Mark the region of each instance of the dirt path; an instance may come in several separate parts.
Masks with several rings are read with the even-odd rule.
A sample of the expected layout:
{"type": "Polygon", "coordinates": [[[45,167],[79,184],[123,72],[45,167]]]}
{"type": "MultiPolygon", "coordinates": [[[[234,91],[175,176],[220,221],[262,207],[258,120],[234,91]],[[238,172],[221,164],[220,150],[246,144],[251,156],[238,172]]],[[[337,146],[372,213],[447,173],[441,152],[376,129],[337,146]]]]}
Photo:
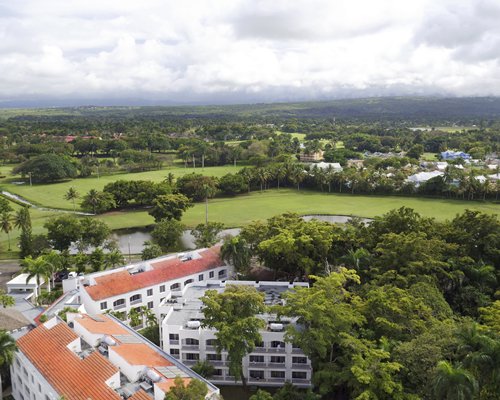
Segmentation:
{"type": "Polygon", "coordinates": [[[18,260],[0,260],[0,289],[6,290],[6,283],[11,280],[13,276],[21,270],[20,261],[18,260]]]}

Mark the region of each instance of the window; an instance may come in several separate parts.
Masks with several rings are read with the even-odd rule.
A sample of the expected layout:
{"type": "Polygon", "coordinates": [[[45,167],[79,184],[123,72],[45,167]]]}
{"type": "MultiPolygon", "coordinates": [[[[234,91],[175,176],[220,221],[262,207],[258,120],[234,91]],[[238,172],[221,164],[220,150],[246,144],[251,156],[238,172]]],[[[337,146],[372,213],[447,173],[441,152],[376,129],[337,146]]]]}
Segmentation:
{"type": "Polygon", "coordinates": [[[204,279],[204,275],[202,274],[201,273],[198,277],[198,281],[203,281],[204,279]]]}
{"type": "Polygon", "coordinates": [[[180,288],[180,284],[178,283],[174,283],[176,284],[173,284],[170,286],[170,290],[174,291],[175,290],[179,290],[180,288]]]}
{"type": "Polygon", "coordinates": [[[42,390],[41,385],[42,384],[38,383],[38,389],[40,393],[42,390]]]}
{"type": "Polygon", "coordinates": [[[151,301],[147,303],[147,307],[150,309],[154,308],[153,307],[153,303],[154,305],[153,301],[151,301]]]}
{"type": "Polygon", "coordinates": [[[217,354],[209,353],[210,354],[206,354],[206,359],[209,361],[221,361],[222,359],[222,358],[221,354],[217,354]]]}
{"type": "Polygon", "coordinates": [[[165,285],[161,285],[159,288],[160,293],[166,292],[165,291],[165,285]]]}
{"type": "Polygon", "coordinates": [[[160,299],[160,303],[162,303],[165,299],[165,297],[164,297],[160,299]]]}
{"type": "Polygon", "coordinates": [[[179,334],[169,334],[169,340],[174,340],[178,341],[179,339],[179,334]]]}
{"type": "Polygon", "coordinates": [[[218,273],[218,277],[220,278],[226,275],[226,270],[224,269],[225,270],[220,270],[218,273]]]}
{"type": "Polygon", "coordinates": [[[264,356],[258,355],[250,355],[249,360],[252,363],[264,363],[264,356]]]}
{"type": "Polygon", "coordinates": [[[213,369],[213,373],[212,376],[222,376],[222,370],[220,369],[215,369],[214,371],[213,369]]]}
{"type": "Polygon", "coordinates": [[[217,339],[207,339],[206,342],[206,346],[211,346],[215,347],[217,344],[217,339]]]}
{"type": "Polygon", "coordinates": [[[192,338],[186,338],[185,340],[185,344],[191,346],[198,346],[199,344],[199,340],[192,338]]]}
{"type": "Polygon", "coordinates": [[[139,302],[141,302],[142,297],[141,294],[136,294],[130,297],[130,302],[131,304],[135,304],[139,302]]]}
{"type": "Polygon", "coordinates": [[[284,379],[285,377],[285,371],[271,371],[270,374],[271,378],[280,378],[284,379]]]}
{"type": "Polygon", "coordinates": [[[125,307],[125,299],[119,299],[113,302],[113,304],[114,308],[118,308],[125,307]]]}
{"type": "Polygon", "coordinates": [[[215,274],[214,271],[211,271],[209,274],[209,278],[214,278],[215,274]]]}
{"type": "Polygon", "coordinates": [[[272,341],[271,343],[271,347],[274,348],[282,348],[284,349],[285,347],[285,343],[280,341],[272,341]]]}
{"type": "Polygon", "coordinates": [[[273,363],[277,363],[281,364],[285,363],[285,357],[283,356],[271,356],[270,362],[273,363]]]}
{"type": "Polygon", "coordinates": [[[260,370],[250,370],[249,373],[250,378],[257,379],[264,379],[264,371],[260,370]]]}
{"type": "Polygon", "coordinates": [[[185,285],[195,282],[194,281],[193,279],[189,279],[185,281],[184,284],[185,285]]]}
{"type": "Polygon", "coordinates": [[[292,379],[307,379],[307,374],[306,372],[298,371],[292,371],[292,379]]]}
{"type": "Polygon", "coordinates": [[[101,302],[100,305],[100,309],[103,310],[107,309],[107,302],[105,301],[103,302],[101,302]]]}
{"type": "Polygon", "coordinates": [[[153,289],[148,289],[147,292],[147,296],[149,297],[153,296],[153,289]]]}
{"type": "Polygon", "coordinates": [[[199,354],[197,353],[186,353],[185,355],[185,359],[188,360],[195,360],[195,361],[199,360],[199,354]]]}
{"type": "Polygon", "coordinates": [[[292,359],[292,363],[295,364],[307,364],[307,358],[305,357],[293,357],[292,359]]]}
{"type": "Polygon", "coordinates": [[[177,357],[180,353],[179,349],[175,349],[173,348],[171,349],[170,350],[170,354],[176,356],[177,354],[177,357]]]}

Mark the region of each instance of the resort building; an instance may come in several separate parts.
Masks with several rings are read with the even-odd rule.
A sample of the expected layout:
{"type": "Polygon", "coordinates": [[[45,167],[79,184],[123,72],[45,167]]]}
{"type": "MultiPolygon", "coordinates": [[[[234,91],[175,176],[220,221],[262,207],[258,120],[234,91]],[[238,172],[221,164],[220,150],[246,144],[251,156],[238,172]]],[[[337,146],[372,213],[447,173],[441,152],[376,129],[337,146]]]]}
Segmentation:
{"type": "Polygon", "coordinates": [[[172,386],[176,377],[181,377],[186,383],[192,379],[199,379],[207,385],[208,391],[206,399],[216,399],[220,396],[218,388],[211,384],[127,326],[111,316],[101,315],[95,316],[67,313],[68,324],[56,317],[37,327],[17,341],[18,349],[11,367],[12,385],[12,395],[15,400],[57,400],[63,398],[70,400],[118,400],[122,399],[139,400],[163,400],[166,394],[172,386]]]}
{"type": "Polygon", "coordinates": [[[300,153],[299,158],[301,162],[317,162],[323,160],[323,156],[324,152],[320,150],[313,152],[306,152],[305,150],[300,153]]]}
{"type": "MultiPolygon", "coordinates": [[[[210,281],[192,283],[180,291],[171,292],[162,304],[159,311],[163,315],[160,334],[163,349],[186,365],[193,365],[199,360],[208,360],[215,368],[215,374],[209,379],[215,384],[240,385],[239,377],[230,376],[227,361],[227,352],[216,353],[216,331],[203,326],[203,305],[201,298],[207,289],[224,292],[226,285],[233,284],[254,286],[258,291],[263,293],[266,305],[276,305],[283,304],[282,294],[297,287],[308,287],[307,283],[269,282],[229,281],[223,282],[210,281]]],[[[278,319],[276,315],[264,314],[259,316],[266,322],[266,328],[261,331],[262,341],[243,361],[243,373],[250,385],[267,386],[282,386],[286,381],[300,387],[310,387],[312,370],[310,361],[301,349],[285,341],[285,332],[287,325],[297,322],[289,318],[278,319]]]]}
{"type": "Polygon", "coordinates": [[[82,305],[82,311],[91,314],[99,314],[109,312],[128,314],[132,308],[146,307],[156,312],[159,305],[170,293],[180,291],[191,283],[209,280],[223,280],[228,278],[232,272],[232,268],[220,259],[220,245],[206,249],[201,249],[162,257],[115,269],[90,274],[83,277],[73,277],[63,281],[65,293],[78,289],[79,301],[82,305]]]}

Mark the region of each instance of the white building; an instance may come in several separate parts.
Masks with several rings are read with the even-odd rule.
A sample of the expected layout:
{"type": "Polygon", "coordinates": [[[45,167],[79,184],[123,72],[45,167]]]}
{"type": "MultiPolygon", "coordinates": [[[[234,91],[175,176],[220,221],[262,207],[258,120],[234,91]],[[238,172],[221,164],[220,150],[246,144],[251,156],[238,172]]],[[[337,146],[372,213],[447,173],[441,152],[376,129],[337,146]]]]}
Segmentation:
{"type": "Polygon", "coordinates": [[[341,172],[343,171],[343,167],[339,164],[341,163],[333,162],[335,163],[325,162],[321,161],[321,162],[313,164],[311,164],[312,169],[313,168],[316,167],[322,169],[322,170],[326,170],[330,169],[335,172],[341,172]]]}
{"type": "Polygon", "coordinates": [[[38,277],[39,283],[37,283],[37,277],[32,277],[28,280],[29,274],[25,273],[21,273],[8,282],[6,284],[8,293],[15,291],[32,292],[35,297],[37,297],[42,286],[45,282],[44,278],[41,276],[38,277]]]}
{"type": "MultiPolygon", "coordinates": [[[[194,283],[186,287],[181,292],[173,292],[160,307],[160,312],[164,316],[161,326],[161,336],[163,349],[187,365],[192,365],[199,360],[208,360],[215,368],[215,374],[209,379],[216,384],[241,384],[234,377],[229,374],[226,351],[218,355],[215,347],[216,331],[201,326],[203,315],[201,298],[207,290],[212,289],[221,292],[225,290],[226,284],[250,285],[265,294],[265,303],[269,305],[282,303],[281,294],[296,287],[308,287],[307,283],[267,282],[229,281],[223,282],[210,281],[201,283],[194,283]]],[[[243,372],[249,384],[261,386],[281,386],[288,381],[299,387],[310,387],[312,371],[311,362],[301,349],[284,341],[286,326],[296,322],[288,318],[277,319],[276,315],[265,314],[260,316],[266,323],[266,329],[261,331],[263,342],[255,348],[253,352],[245,357],[243,361],[243,372]]]]}
{"type": "Polygon", "coordinates": [[[407,178],[407,181],[414,183],[417,188],[420,184],[421,184],[428,181],[429,180],[438,176],[443,176],[445,172],[439,171],[431,171],[429,172],[420,172],[412,175],[407,178]]]}
{"type": "Polygon", "coordinates": [[[180,291],[189,283],[205,281],[211,279],[227,279],[232,272],[232,268],[219,258],[220,245],[207,249],[194,250],[190,252],[166,256],[111,270],[99,272],[81,277],[71,278],[63,282],[65,291],[79,289],[79,300],[88,314],[99,314],[111,311],[128,313],[133,308],[145,306],[156,311],[160,303],[164,299],[173,291],[180,291]]]}
{"type": "Polygon", "coordinates": [[[199,379],[207,385],[208,389],[207,399],[217,399],[219,392],[218,388],[205,380],[135,332],[112,317],[68,314],[68,324],[59,319],[54,318],[39,326],[17,341],[18,349],[11,367],[12,385],[12,394],[15,400],[56,400],[62,398],[69,400],[118,400],[122,399],[139,400],[162,400],[174,382],[175,377],[180,376],[185,382],[194,379],[199,379]]]}

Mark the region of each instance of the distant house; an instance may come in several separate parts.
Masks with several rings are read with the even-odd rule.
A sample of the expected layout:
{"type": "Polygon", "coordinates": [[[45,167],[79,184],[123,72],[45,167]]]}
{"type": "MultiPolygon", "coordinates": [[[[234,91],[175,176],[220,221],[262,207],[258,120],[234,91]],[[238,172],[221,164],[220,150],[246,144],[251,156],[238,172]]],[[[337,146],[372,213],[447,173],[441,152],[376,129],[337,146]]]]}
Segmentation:
{"type": "Polygon", "coordinates": [[[458,151],[446,150],[448,151],[441,152],[441,158],[444,160],[454,160],[460,158],[467,160],[471,159],[471,158],[470,154],[464,152],[458,151]]]}
{"type": "Polygon", "coordinates": [[[301,152],[299,158],[301,162],[315,162],[323,160],[323,156],[324,152],[321,150],[314,152],[307,152],[305,151],[301,152]]]}
{"type": "Polygon", "coordinates": [[[330,169],[330,168],[336,172],[340,172],[343,171],[343,167],[339,164],[341,163],[333,163],[323,162],[323,161],[318,163],[312,164],[312,167],[316,166],[316,167],[321,169],[324,170],[330,169]]]}
{"type": "Polygon", "coordinates": [[[350,159],[348,160],[347,161],[347,167],[354,167],[358,169],[363,168],[364,162],[364,160],[360,159],[350,159]]]}
{"type": "Polygon", "coordinates": [[[432,171],[428,172],[420,172],[412,175],[407,178],[407,181],[410,182],[414,183],[417,188],[420,184],[421,184],[428,181],[429,180],[438,176],[443,176],[445,172],[439,171],[432,171]]]}

